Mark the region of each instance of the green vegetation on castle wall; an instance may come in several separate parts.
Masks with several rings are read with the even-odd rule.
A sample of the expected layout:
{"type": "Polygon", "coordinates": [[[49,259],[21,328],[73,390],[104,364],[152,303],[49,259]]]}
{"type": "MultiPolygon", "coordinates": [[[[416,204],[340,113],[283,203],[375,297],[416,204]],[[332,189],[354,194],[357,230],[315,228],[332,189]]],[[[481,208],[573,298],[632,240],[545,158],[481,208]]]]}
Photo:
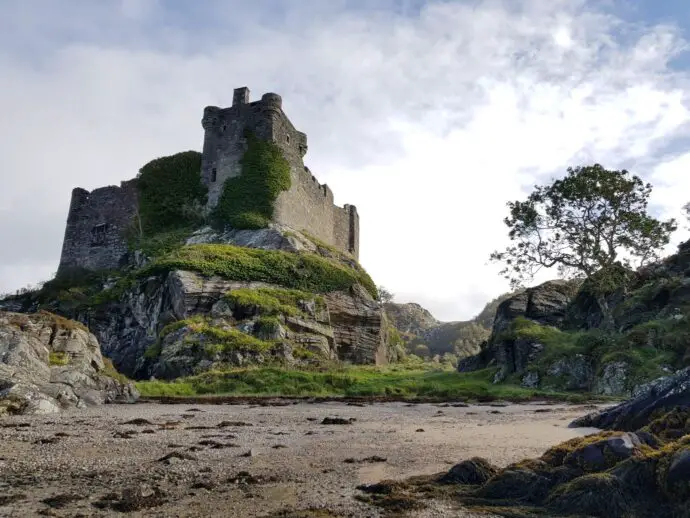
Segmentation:
{"type": "Polygon", "coordinates": [[[149,266],[139,271],[137,275],[144,277],[151,274],[179,269],[193,271],[209,276],[217,275],[227,279],[239,281],[259,281],[314,293],[326,293],[334,291],[346,290],[357,284],[362,285],[373,297],[377,296],[376,286],[364,270],[352,269],[328,259],[307,253],[296,253],[273,250],[254,249],[220,244],[200,244],[185,246],[157,259],[149,266]]]}
{"type": "Polygon", "coordinates": [[[141,168],[137,177],[137,186],[139,193],[139,206],[140,228],[133,229],[136,235],[147,237],[166,231],[193,226],[201,222],[201,207],[205,204],[207,191],[201,180],[201,154],[196,151],[187,151],[152,160],[141,168]]]}
{"type": "Polygon", "coordinates": [[[276,199],[281,192],[291,188],[290,166],[279,147],[272,142],[261,140],[247,131],[247,148],[241,160],[241,176],[226,179],[217,205],[214,210],[213,217],[217,224],[223,226],[227,225],[240,229],[256,229],[266,227],[272,218],[276,199]]]}

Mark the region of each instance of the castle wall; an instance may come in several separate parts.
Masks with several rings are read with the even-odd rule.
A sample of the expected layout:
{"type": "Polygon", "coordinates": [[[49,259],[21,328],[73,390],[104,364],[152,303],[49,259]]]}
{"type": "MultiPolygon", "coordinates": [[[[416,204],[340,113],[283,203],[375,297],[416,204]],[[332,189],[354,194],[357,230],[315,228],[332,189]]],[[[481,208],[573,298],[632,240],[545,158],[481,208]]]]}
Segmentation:
{"type": "Polygon", "coordinates": [[[267,140],[272,138],[271,120],[266,118],[260,102],[246,104],[240,104],[227,108],[209,107],[205,108],[202,122],[205,132],[202,156],[202,169],[201,174],[202,180],[208,187],[208,207],[213,207],[217,204],[225,181],[229,178],[236,177],[241,174],[241,168],[240,161],[246,149],[246,140],[244,136],[244,128],[250,129],[260,138],[267,140]]]}
{"type": "Polygon", "coordinates": [[[93,270],[118,268],[122,264],[128,251],[124,233],[133,222],[137,209],[138,201],[135,180],[121,183],[120,187],[112,186],[95,189],[91,193],[81,188],[74,188],[69,210],[58,274],[71,267],[79,267],[93,270]]]}
{"type": "Polygon", "coordinates": [[[342,208],[338,207],[334,207],[334,245],[340,249],[348,251],[357,258],[359,254],[359,217],[355,206],[351,205],[346,205],[342,208]]]}
{"type": "Polygon", "coordinates": [[[327,243],[358,256],[359,246],[359,221],[354,206],[336,207],[332,191],[325,185],[321,185],[304,165],[303,158],[307,150],[307,136],[295,128],[282,110],[282,100],[277,94],[265,93],[260,101],[249,103],[249,92],[245,87],[234,91],[233,106],[229,108],[206,107],[202,121],[205,132],[202,166],[202,179],[209,188],[209,209],[216,205],[226,179],[239,176],[241,172],[240,160],[246,149],[246,140],[243,135],[245,128],[252,130],[259,138],[272,141],[280,147],[290,166],[292,187],[278,196],[272,220],[300,231],[304,230],[327,243]]]}

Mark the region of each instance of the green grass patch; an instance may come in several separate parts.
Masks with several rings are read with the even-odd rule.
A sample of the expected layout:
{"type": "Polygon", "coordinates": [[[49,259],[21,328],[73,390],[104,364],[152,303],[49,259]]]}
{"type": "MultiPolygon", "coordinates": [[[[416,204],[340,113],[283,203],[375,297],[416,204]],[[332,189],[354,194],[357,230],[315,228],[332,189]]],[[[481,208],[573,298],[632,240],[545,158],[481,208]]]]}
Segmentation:
{"type": "Polygon", "coordinates": [[[292,352],[293,357],[300,360],[309,360],[313,359],[317,357],[316,353],[310,350],[303,347],[295,347],[292,352]]]}
{"type": "Polygon", "coordinates": [[[153,381],[141,381],[137,385],[143,396],[247,395],[260,396],[367,396],[414,398],[436,398],[473,400],[504,399],[514,401],[524,401],[540,397],[548,397],[571,401],[581,401],[586,398],[582,395],[545,392],[513,386],[492,384],[493,369],[468,373],[459,373],[448,369],[388,367],[347,366],[328,370],[316,369],[252,368],[211,371],[202,374],[169,382],[153,381]]]}
{"type": "Polygon", "coordinates": [[[319,309],[325,308],[325,302],[323,297],[305,292],[300,290],[283,288],[259,288],[255,289],[247,288],[242,288],[226,293],[225,298],[235,307],[248,309],[256,308],[259,313],[266,315],[278,315],[280,314],[294,316],[302,315],[304,312],[300,309],[299,304],[301,301],[306,302],[313,300],[319,309]]]}
{"type": "Polygon", "coordinates": [[[49,354],[49,366],[64,366],[70,363],[70,355],[65,352],[59,352],[51,351],[49,354]]]}
{"type": "Polygon", "coordinates": [[[206,318],[197,316],[174,322],[164,327],[159,334],[159,340],[147,350],[148,358],[155,358],[161,355],[162,340],[171,333],[186,327],[190,332],[184,337],[184,341],[190,344],[197,344],[202,345],[206,353],[212,356],[216,354],[236,350],[264,352],[270,350],[275,344],[270,341],[261,340],[250,335],[233,328],[225,329],[212,326],[206,318]]]}
{"type": "Polygon", "coordinates": [[[140,250],[146,257],[159,257],[183,246],[186,240],[194,232],[194,227],[183,227],[165,231],[150,235],[139,235],[131,230],[128,234],[128,245],[131,250],[140,250]]]}
{"type": "Polygon", "coordinates": [[[198,331],[219,347],[219,352],[227,352],[235,350],[245,350],[261,352],[270,350],[275,345],[272,342],[261,340],[235,329],[224,329],[205,325],[200,327],[198,331]]]}
{"type": "Polygon", "coordinates": [[[226,179],[217,204],[213,212],[213,218],[218,226],[228,225],[240,229],[255,229],[267,227],[273,216],[275,200],[281,192],[291,188],[290,167],[281,150],[274,142],[261,140],[247,130],[245,134],[247,141],[247,148],[240,162],[241,168],[241,176],[226,179]]]}
{"type": "Polygon", "coordinates": [[[375,297],[377,293],[376,287],[369,275],[362,270],[347,267],[332,260],[307,253],[291,253],[282,251],[253,249],[221,244],[199,244],[185,246],[153,261],[151,265],[139,271],[138,276],[142,277],[157,273],[178,269],[194,271],[207,276],[217,275],[228,279],[240,281],[259,281],[313,293],[324,293],[348,289],[356,284],[360,284],[375,297]]]}

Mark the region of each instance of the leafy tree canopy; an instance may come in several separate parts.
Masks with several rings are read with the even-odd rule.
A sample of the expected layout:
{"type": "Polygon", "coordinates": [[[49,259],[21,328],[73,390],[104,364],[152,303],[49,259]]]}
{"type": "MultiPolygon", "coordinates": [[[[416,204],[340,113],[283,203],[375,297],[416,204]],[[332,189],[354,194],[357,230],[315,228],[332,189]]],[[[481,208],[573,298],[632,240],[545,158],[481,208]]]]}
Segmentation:
{"type": "Polygon", "coordinates": [[[378,288],[379,300],[383,303],[391,303],[394,297],[394,294],[392,293],[383,286],[379,286],[378,288]]]}
{"type": "Polygon", "coordinates": [[[521,286],[542,268],[556,267],[560,275],[567,278],[580,277],[590,280],[595,278],[600,291],[607,289],[607,276],[600,272],[614,271],[614,267],[635,268],[656,259],[661,248],[669,243],[671,233],[677,228],[675,220],[661,221],[647,213],[648,199],[653,187],[625,170],[608,170],[597,164],[585,167],[569,168],[565,177],[545,186],[537,186],[525,201],[509,202],[510,215],[504,221],[509,230],[510,245],[502,252],[494,252],[491,256],[493,261],[502,262],[505,267],[502,273],[510,280],[513,287],[521,286]]]}

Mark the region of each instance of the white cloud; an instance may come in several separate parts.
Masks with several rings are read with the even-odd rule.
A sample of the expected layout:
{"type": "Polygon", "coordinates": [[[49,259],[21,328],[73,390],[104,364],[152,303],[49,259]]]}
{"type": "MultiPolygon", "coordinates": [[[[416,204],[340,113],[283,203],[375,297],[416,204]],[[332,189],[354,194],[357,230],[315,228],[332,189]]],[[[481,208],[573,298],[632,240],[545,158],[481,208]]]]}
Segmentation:
{"type": "MultiPolygon", "coordinates": [[[[3,188],[0,192],[0,292],[42,279],[56,268],[71,188],[78,185],[89,189],[129,178],[152,157],[201,146],[200,116],[204,105],[229,105],[233,87],[248,85],[256,97],[269,90],[282,94],[287,115],[310,137],[307,163],[318,178],[332,187],[338,203],[356,203],[361,217],[361,259],[376,281],[398,294],[398,299],[421,302],[441,319],[463,319],[478,313],[483,303],[506,289],[497,267],[486,265],[489,253],[504,243],[505,202],[523,195],[532,184],[563,173],[567,166],[596,161],[613,168],[633,161],[645,177],[660,185],[658,198],[669,213],[677,213],[690,186],[682,173],[690,157],[666,154],[665,142],[687,135],[689,118],[684,90],[689,74],[670,71],[668,63],[685,45],[671,26],[631,27],[580,2],[429,2],[415,18],[384,11],[344,11],[339,4],[292,3],[283,23],[264,23],[268,2],[257,2],[250,12],[241,2],[211,4],[221,11],[206,14],[208,26],[149,25],[162,17],[163,2],[132,3],[125,0],[85,12],[64,6],[56,28],[33,46],[48,49],[40,58],[24,56],[16,44],[0,55],[0,114],[0,151],[3,188]],[[106,28],[101,41],[88,19],[97,20],[106,28]],[[242,20],[242,31],[230,30],[242,20]]],[[[39,10],[29,24],[33,28],[47,24],[39,10]]],[[[41,31],[12,37],[41,38],[41,31]]]]}

